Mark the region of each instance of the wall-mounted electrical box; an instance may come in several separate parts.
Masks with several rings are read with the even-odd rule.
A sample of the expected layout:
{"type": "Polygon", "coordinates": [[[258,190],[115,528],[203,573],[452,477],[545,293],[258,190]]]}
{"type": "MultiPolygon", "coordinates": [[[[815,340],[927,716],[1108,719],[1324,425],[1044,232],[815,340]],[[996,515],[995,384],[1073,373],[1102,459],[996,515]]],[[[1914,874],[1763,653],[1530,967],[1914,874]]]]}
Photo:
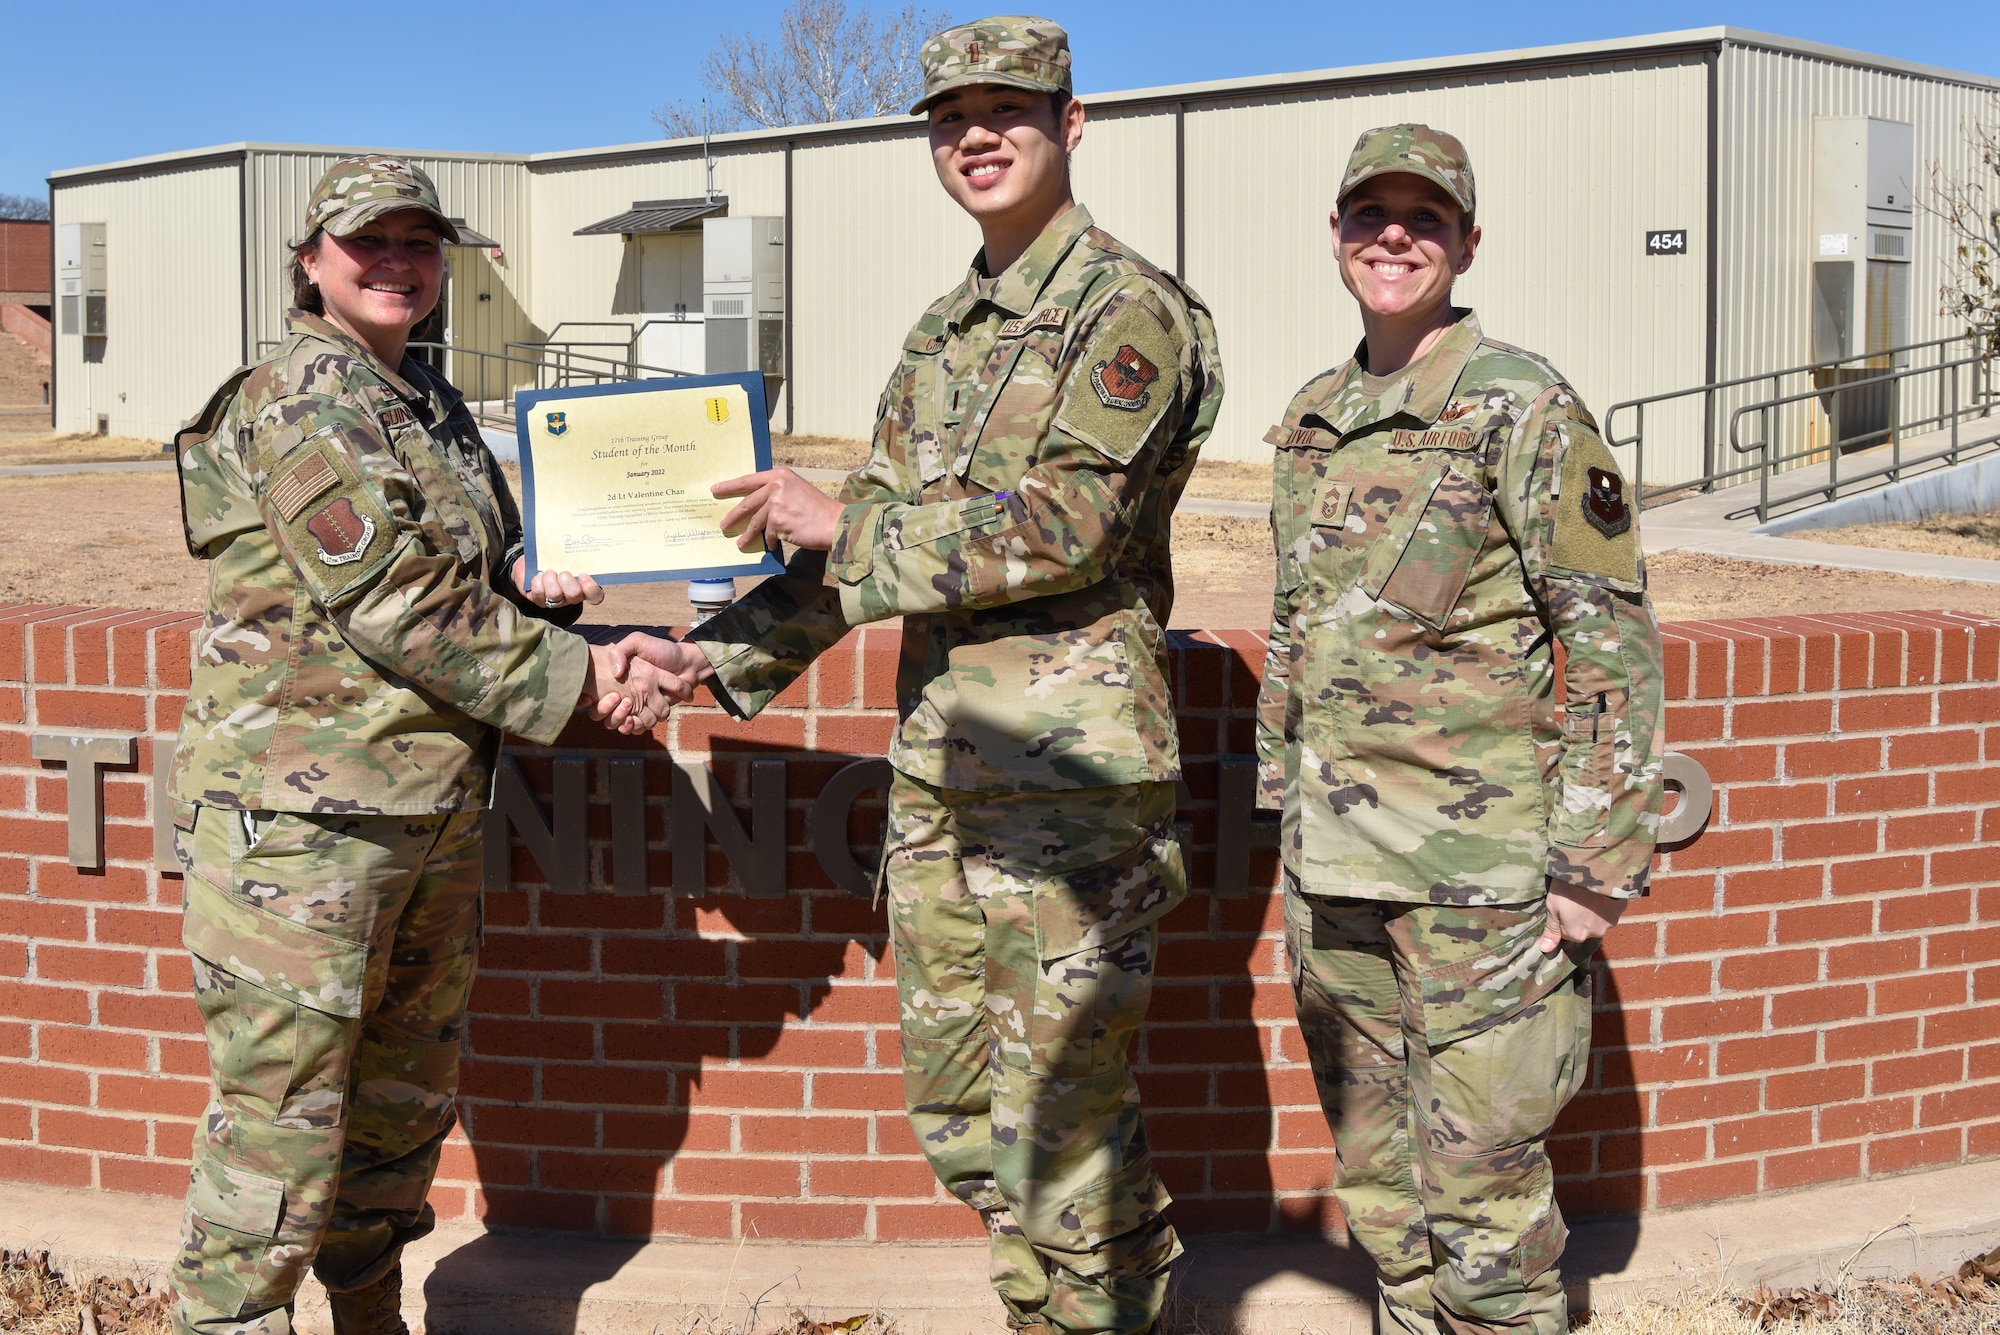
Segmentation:
{"type": "Polygon", "coordinates": [[[711,374],[757,370],[770,377],[785,374],[783,329],[786,297],[784,282],[784,219],[775,217],[705,218],[702,239],[703,301],[706,341],[705,370],[711,374]]]}
{"type": "Polygon", "coordinates": [[[1887,441],[1897,430],[1899,388],[1883,376],[1907,356],[1891,351],[1911,343],[1910,300],[1915,185],[1914,131],[1911,124],[1864,117],[1839,117],[1814,120],[1811,232],[1812,277],[1812,359],[1825,364],[1813,374],[1826,417],[1829,441],[1846,451],[1887,441]]]}
{"type": "Polygon", "coordinates": [[[1914,133],[1911,124],[1861,117],[1815,119],[1811,229],[1814,272],[1813,360],[1831,362],[1881,353],[1910,342],[1910,290],[1914,208],[1914,133]]]}
{"type": "Polygon", "coordinates": [[[106,228],[104,223],[66,223],[57,230],[57,294],[59,329],[62,334],[101,338],[107,333],[106,228]]]}

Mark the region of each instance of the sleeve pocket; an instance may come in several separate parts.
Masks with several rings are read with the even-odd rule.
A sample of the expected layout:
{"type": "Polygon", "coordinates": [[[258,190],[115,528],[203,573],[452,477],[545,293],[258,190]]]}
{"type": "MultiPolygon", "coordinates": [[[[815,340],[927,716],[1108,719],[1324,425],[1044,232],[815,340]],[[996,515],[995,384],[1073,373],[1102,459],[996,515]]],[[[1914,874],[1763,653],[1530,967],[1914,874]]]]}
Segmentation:
{"type": "Polygon", "coordinates": [[[891,550],[908,550],[959,534],[977,535],[979,531],[1012,521],[1005,500],[999,495],[977,497],[964,501],[911,507],[883,524],[882,545],[891,550]]]}

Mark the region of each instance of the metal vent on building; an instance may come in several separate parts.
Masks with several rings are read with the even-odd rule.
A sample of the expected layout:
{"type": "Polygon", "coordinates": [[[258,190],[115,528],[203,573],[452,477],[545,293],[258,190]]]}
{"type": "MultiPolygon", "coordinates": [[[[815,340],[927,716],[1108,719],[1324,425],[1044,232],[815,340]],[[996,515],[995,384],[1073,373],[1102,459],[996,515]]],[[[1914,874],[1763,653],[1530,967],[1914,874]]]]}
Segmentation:
{"type": "Polygon", "coordinates": [[[741,316],[745,314],[745,301],[740,298],[712,300],[710,313],[719,316],[741,316]]]}
{"type": "Polygon", "coordinates": [[[726,195],[712,198],[642,201],[635,201],[629,210],[597,223],[576,230],[573,235],[654,235],[680,231],[698,231],[701,219],[727,214],[728,201],[726,195]]]}

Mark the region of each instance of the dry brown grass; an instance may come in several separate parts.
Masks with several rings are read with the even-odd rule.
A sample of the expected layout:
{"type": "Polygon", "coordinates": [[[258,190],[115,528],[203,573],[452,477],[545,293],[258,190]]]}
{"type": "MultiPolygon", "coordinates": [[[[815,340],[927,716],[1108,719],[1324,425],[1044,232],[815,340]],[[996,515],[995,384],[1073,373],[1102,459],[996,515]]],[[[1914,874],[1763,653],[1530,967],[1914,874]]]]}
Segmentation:
{"type": "Polygon", "coordinates": [[[1918,578],[1882,572],[1848,571],[1816,566],[1786,566],[1685,551],[1670,551],[1646,556],[1650,596],[1661,621],[1920,609],[1941,609],[1988,616],[2000,615],[2000,585],[1918,578]]]}
{"type": "Polygon", "coordinates": [[[0,466],[142,461],[159,461],[166,458],[160,442],[137,438],[76,433],[61,435],[43,433],[0,440],[0,466]]]}
{"type": "Polygon", "coordinates": [[[1788,538],[1977,559],[2000,560],[2000,514],[1941,516],[1909,524],[1864,525],[1832,530],[1802,530],[1783,535],[1788,538]]]}
{"type": "Polygon", "coordinates": [[[1751,1293],[1686,1290],[1670,1298],[1649,1297],[1610,1304],[1573,1324],[1591,1335],[1807,1335],[1993,1335],[2000,1330],[2000,1246],[1983,1256],[1966,1261],[1955,1273],[1932,1281],[1913,1275],[1901,1280],[1856,1280],[1842,1274],[1826,1285],[1772,1289],[1763,1285],[1751,1293]]]}
{"type": "Polygon", "coordinates": [[[867,459],[870,449],[869,441],[822,436],[773,434],[772,451],[774,465],[798,468],[820,468],[850,471],[861,466],[867,459]]]}
{"type": "Polygon", "coordinates": [[[80,1283],[52,1268],[47,1251],[24,1251],[0,1251],[0,1331],[31,1335],[171,1335],[168,1314],[170,1302],[165,1286],[138,1286],[128,1279],[94,1278],[80,1283]]]}

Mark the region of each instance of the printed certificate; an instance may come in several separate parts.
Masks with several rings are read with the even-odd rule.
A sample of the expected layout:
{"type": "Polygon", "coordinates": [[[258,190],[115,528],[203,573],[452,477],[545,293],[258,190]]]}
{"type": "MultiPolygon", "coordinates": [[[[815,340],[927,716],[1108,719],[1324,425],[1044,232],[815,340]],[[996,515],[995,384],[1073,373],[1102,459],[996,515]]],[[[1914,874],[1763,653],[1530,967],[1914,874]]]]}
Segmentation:
{"type": "Polygon", "coordinates": [[[663,379],[523,392],[515,397],[523,488],[522,504],[529,578],[544,568],[587,574],[606,584],[754,576],[779,572],[783,567],[773,554],[740,551],[719,525],[736,501],[715,499],[709,488],[719,481],[770,468],[771,456],[762,376],[745,374],[663,379]]]}

